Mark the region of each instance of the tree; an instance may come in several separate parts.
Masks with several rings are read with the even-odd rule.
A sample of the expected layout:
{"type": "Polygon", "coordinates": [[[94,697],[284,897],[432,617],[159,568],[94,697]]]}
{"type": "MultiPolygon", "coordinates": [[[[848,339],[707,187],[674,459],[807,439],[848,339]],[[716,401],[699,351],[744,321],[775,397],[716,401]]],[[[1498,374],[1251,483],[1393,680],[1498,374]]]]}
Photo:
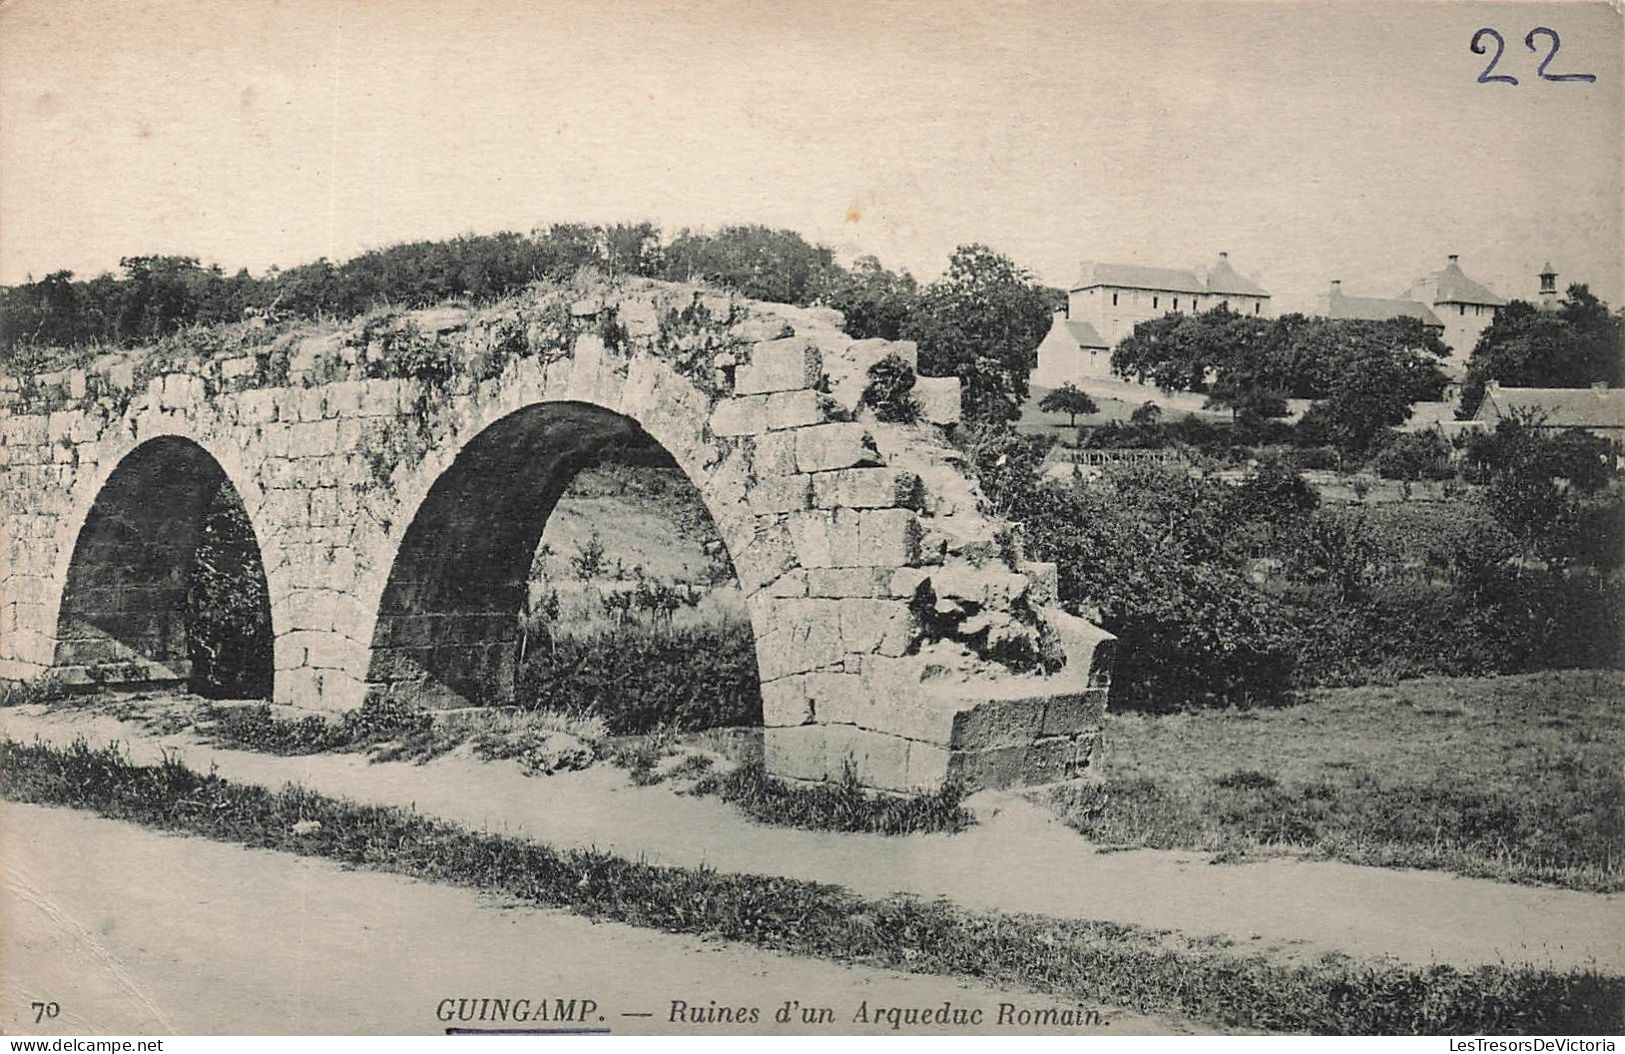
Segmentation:
{"type": "Polygon", "coordinates": [[[1154,401],[1148,400],[1133,410],[1129,418],[1130,424],[1152,426],[1159,423],[1163,415],[1162,407],[1154,401]]]}
{"type": "Polygon", "coordinates": [[[625,274],[649,277],[659,274],[663,261],[659,227],[651,222],[645,221],[633,224],[618,223],[604,229],[605,262],[610,274],[625,274]]]}
{"type": "Polygon", "coordinates": [[[1013,421],[1028,394],[1028,377],[1035,364],[1035,350],[1050,325],[1051,313],[1042,289],[1033,282],[1031,273],[983,244],[960,246],[951,257],[947,274],[921,291],[918,307],[902,333],[919,344],[920,373],[930,376],[957,376],[962,380],[966,418],[983,421],[1013,421]]]}
{"type": "Polygon", "coordinates": [[[1299,425],[1308,437],[1327,440],[1347,453],[1368,452],[1393,427],[1405,422],[1415,402],[1440,399],[1448,381],[1438,363],[1447,352],[1437,336],[1425,330],[1417,320],[1407,318],[1379,322],[1332,320],[1314,320],[1316,324],[1304,327],[1292,342],[1302,361],[1315,361],[1317,375],[1313,383],[1299,389],[1316,401],[1299,425]]]}
{"type": "Polygon", "coordinates": [[[810,244],[797,232],[758,225],[726,226],[712,235],[683,229],[664,251],[663,278],[679,281],[703,280],[735,289],[748,298],[780,303],[808,304],[825,285],[828,271],[835,267],[833,249],[810,244]]]}
{"type": "Polygon", "coordinates": [[[1069,427],[1076,427],[1076,415],[1081,414],[1092,414],[1100,412],[1098,406],[1089,395],[1068,382],[1045,395],[1039,404],[1039,409],[1046,413],[1065,413],[1069,415],[1069,427]]]}
{"type": "Polygon", "coordinates": [[[826,272],[825,286],[818,294],[818,301],[841,311],[845,319],[845,332],[857,339],[880,337],[890,340],[901,339],[918,305],[919,293],[918,282],[906,271],[897,274],[884,268],[876,257],[867,255],[857,258],[850,269],[835,267],[826,272]]]}
{"type": "Polygon", "coordinates": [[[1481,335],[1469,359],[1459,415],[1465,419],[1475,414],[1489,380],[1517,387],[1584,387],[1600,380],[1615,388],[1625,382],[1625,313],[1612,312],[1582,284],[1574,284],[1555,311],[1545,311],[1525,301],[1514,300],[1501,309],[1481,335]]]}
{"type": "Polygon", "coordinates": [[[1172,313],[1137,324],[1132,333],[1121,341],[1112,354],[1112,366],[1115,373],[1144,382],[1149,381],[1166,391],[1208,392],[1216,382],[1227,378],[1233,383],[1257,373],[1265,361],[1257,352],[1266,345],[1272,333],[1272,321],[1253,316],[1243,316],[1223,305],[1206,312],[1187,314],[1172,313]]]}

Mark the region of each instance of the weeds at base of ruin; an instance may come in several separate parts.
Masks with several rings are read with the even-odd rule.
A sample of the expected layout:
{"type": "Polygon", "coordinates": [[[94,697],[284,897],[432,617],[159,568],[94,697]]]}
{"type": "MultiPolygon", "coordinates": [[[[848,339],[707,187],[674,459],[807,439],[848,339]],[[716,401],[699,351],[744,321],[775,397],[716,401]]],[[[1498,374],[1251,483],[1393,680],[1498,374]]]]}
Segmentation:
{"type": "Polygon", "coordinates": [[[687,791],[694,796],[713,795],[733,805],[757,822],[805,829],[897,835],[921,833],[957,833],[974,824],[974,816],[962,806],[964,788],[952,783],[931,794],[907,797],[878,794],[863,787],[850,763],[844,768],[841,781],[824,784],[798,784],[770,777],[761,762],[752,760],[724,774],[707,773],[687,791]]]}
{"type": "Polygon", "coordinates": [[[1305,964],[1227,952],[1225,942],[1106,922],[967,911],[950,903],[909,897],[865,898],[836,887],[786,878],[650,865],[592,851],[554,849],[525,839],[472,831],[395,807],[363,806],[291,785],[275,792],[192,771],[173,759],[149,766],[131,764],[115,746],[95,750],[82,741],[67,748],[0,740],[0,796],[10,801],[81,808],[108,818],[507,895],[585,915],[668,932],[739,941],[784,952],[918,973],[974,977],[985,984],[1095,1000],[1149,1013],[1176,1012],[1234,1027],[1326,1034],[1613,1034],[1625,1026],[1625,980],[1588,970],[1567,971],[1498,965],[1467,970],[1330,956],[1305,964]]]}

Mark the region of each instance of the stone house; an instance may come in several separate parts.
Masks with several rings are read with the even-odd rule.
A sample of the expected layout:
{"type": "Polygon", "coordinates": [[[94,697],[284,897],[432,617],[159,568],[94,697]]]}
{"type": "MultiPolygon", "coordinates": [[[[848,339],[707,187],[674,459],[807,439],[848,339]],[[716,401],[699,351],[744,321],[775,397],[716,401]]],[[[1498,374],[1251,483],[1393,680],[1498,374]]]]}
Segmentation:
{"type": "Polygon", "coordinates": [[[1625,442],[1625,389],[1611,389],[1601,382],[1586,388],[1523,388],[1505,387],[1491,380],[1474,418],[1483,428],[1493,428],[1498,421],[1511,416],[1533,416],[1536,428],[1551,430],[1581,429],[1618,443],[1625,442]]]}
{"type": "Polygon", "coordinates": [[[1271,293],[1232,267],[1225,252],[1221,252],[1215,265],[1202,274],[1194,270],[1111,263],[1087,265],[1077,285],[1069,290],[1066,308],[1057,314],[1048,333],[1038,347],[1036,368],[1031,383],[1050,389],[1068,383],[1093,391],[1103,385],[1128,385],[1141,390],[1141,398],[1153,398],[1153,391],[1111,375],[1110,350],[1132,332],[1135,324],[1168,314],[1194,313],[1224,306],[1241,314],[1269,316],[1271,293]]]}
{"type": "Polygon", "coordinates": [[[1463,272],[1457,254],[1450,254],[1445,267],[1419,278],[1401,295],[1405,298],[1430,305],[1435,315],[1443,324],[1442,340],[1452,351],[1445,370],[1456,377],[1464,372],[1466,362],[1480,335],[1507,301],[1463,272]]]}

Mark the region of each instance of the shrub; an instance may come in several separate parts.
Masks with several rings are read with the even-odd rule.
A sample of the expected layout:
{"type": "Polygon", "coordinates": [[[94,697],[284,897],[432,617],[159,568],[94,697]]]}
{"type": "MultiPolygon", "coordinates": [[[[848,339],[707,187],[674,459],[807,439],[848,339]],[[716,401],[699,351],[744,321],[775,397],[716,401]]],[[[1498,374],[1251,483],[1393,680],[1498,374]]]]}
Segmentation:
{"type": "Polygon", "coordinates": [[[862,396],[863,403],[873,409],[878,419],[883,422],[912,423],[919,419],[920,409],[918,402],[912,392],[916,379],[915,370],[897,354],[890,354],[868,368],[869,381],[862,396]]]}
{"type": "Polygon", "coordinates": [[[649,626],[635,623],[567,634],[544,626],[533,632],[518,674],[518,697],[523,707],[600,716],[614,735],[646,732],[662,726],[682,730],[761,724],[761,701],[753,631],[747,620],[737,619],[686,627],[649,626]]]}
{"type": "Polygon", "coordinates": [[[1448,441],[1437,431],[1428,431],[1399,434],[1378,452],[1372,461],[1372,466],[1379,476],[1386,479],[1413,481],[1447,479],[1456,475],[1450,461],[1452,450],[1448,441]]]}
{"type": "Polygon", "coordinates": [[[1095,618],[1119,638],[1113,677],[1113,707],[1168,711],[1190,705],[1265,701],[1279,697],[1289,686],[1295,658],[1292,628],[1279,604],[1256,587],[1238,568],[1223,563],[1222,554],[1232,524],[1223,484],[1185,478],[1184,474],[1142,470],[1109,477],[1107,486],[1049,483],[1037,490],[1029,533],[1037,558],[1058,562],[1061,600],[1071,611],[1095,618]]]}
{"type": "Polygon", "coordinates": [[[268,590],[256,540],[242,503],[229,483],[222,483],[206,508],[186,597],[185,622],[188,649],[192,665],[191,690],[207,697],[264,698],[271,694],[273,671],[273,641],[268,590]]]}

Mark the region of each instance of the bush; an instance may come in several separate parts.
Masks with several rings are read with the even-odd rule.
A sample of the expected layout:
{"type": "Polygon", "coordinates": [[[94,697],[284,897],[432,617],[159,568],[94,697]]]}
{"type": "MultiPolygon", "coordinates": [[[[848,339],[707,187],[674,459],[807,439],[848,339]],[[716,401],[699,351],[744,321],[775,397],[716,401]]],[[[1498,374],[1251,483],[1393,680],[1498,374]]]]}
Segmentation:
{"type": "Polygon", "coordinates": [[[862,397],[863,403],[873,409],[878,419],[883,422],[912,423],[918,419],[921,409],[912,392],[916,379],[915,370],[897,354],[891,354],[870,366],[868,373],[869,380],[862,397]]]}
{"type": "Polygon", "coordinates": [[[753,631],[747,620],[740,619],[691,627],[653,627],[636,623],[569,634],[544,627],[532,633],[517,679],[521,707],[600,716],[614,735],[647,732],[660,727],[689,730],[726,726],[753,726],[762,723],[761,700],[753,631]]]}
{"type": "Polygon", "coordinates": [[[185,623],[189,655],[192,665],[190,690],[209,698],[265,698],[271,695],[273,671],[273,641],[269,595],[257,542],[241,501],[229,483],[222,483],[206,509],[186,596],[185,623]]]}
{"type": "Polygon", "coordinates": [[[1225,562],[1223,552],[1234,524],[1225,484],[1188,478],[1184,473],[1142,469],[1109,477],[1106,485],[1048,483],[1036,491],[1028,535],[1037,557],[1059,564],[1061,602],[1072,611],[1095,619],[1119,638],[1113,677],[1113,707],[1167,711],[1192,705],[1257,703],[1281,697],[1290,684],[1295,658],[1294,632],[1280,605],[1257,588],[1240,569],[1225,562]]]}
{"type": "Polygon", "coordinates": [[[1379,476],[1386,479],[1411,481],[1448,479],[1456,475],[1450,461],[1452,450],[1448,441],[1437,431],[1428,431],[1399,434],[1378,452],[1372,461],[1372,466],[1379,476]]]}

